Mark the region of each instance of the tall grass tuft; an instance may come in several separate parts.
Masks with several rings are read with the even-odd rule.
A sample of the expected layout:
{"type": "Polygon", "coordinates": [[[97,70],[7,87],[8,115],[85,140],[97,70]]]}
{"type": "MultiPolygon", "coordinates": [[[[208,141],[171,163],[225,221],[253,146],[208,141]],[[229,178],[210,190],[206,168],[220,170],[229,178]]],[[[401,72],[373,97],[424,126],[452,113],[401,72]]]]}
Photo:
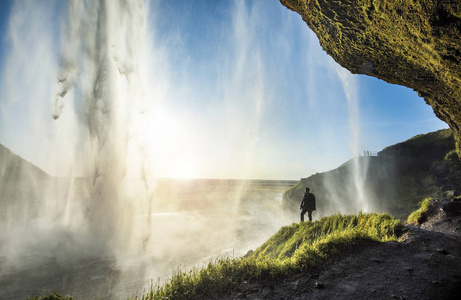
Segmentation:
{"type": "Polygon", "coordinates": [[[244,281],[253,280],[275,279],[308,269],[331,257],[353,249],[368,241],[396,241],[404,229],[402,224],[387,214],[367,213],[360,213],[356,215],[348,215],[344,216],[339,214],[322,218],[318,221],[298,223],[283,227],[263,245],[247,256],[240,258],[225,258],[210,262],[204,269],[195,269],[188,272],[179,272],[161,286],[153,287],[150,292],[141,297],[142,300],[161,299],[201,299],[210,298],[229,293],[244,281]]]}
{"type": "Polygon", "coordinates": [[[410,224],[421,224],[426,221],[427,218],[427,214],[433,204],[434,200],[433,198],[425,198],[421,203],[419,209],[418,209],[412,213],[411,213],[407,219],[407,223],[410,224]]]}

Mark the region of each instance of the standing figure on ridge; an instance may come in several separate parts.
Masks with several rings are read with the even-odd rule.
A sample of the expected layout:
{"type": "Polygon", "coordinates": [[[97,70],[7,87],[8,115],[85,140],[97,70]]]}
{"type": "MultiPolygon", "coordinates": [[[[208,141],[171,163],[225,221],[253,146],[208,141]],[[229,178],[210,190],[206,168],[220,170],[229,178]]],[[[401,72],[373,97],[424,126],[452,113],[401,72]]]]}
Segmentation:
{"type": "Polygon", "coordinates": [[[308,211],[308,215],[309,221],[312,221],[312,211],[316,210],[315,195],[309,192],[311,190],[307,187],[306,186],[306,190],[303,196],[300,207],[301,211],[301,222],[305,221],[304,220],[304,214],[308,211]]]}

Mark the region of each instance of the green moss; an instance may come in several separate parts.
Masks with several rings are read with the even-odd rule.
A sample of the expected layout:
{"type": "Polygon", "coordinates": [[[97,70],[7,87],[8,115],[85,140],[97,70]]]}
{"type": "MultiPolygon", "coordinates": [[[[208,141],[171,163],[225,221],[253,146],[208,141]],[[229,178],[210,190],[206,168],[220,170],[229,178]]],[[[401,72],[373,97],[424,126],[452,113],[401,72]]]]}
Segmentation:
{"type": "Polygon", "coordinates": [[[457,154],[456,150],[452,150],[448,152],[445,157],[444,160],[449,161],[458,161],[459,159],[459,158],[457,154]]]}
{"type": "MultiPolygon", "coordinates": [[[[461,9],[461,1],[423,0],[359,0],[351,1],[329,0],[279,0],[283,5],[299,13],[308,26],[316,33],[324,50],[340,64],[352,72],[373,76],[394,84],[398,84],[412,88],[432,106],[436,115],[450,126],[455,134],[455,138],[459,145],[461,138],[461,9]]],[[[457,154],[461,154],[459,146],[457,154]]]]}

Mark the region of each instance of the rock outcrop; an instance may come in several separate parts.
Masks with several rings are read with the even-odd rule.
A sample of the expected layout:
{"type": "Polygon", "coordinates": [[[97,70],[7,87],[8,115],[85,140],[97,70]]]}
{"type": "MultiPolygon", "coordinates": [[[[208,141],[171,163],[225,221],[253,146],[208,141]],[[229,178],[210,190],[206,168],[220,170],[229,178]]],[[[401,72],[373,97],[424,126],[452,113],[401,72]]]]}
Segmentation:
{"type": "Polygon", "coordinates": [[[299,13],[307,24],[317,35],[324,50],[341,65],[354,73],[370,75],[394,84],[404,85],[413,89],[431,106],[438,117],[449,125],[454,132],[457,143],[457,153],[461,156],[461,1],[451,0],[392,1],[388,0],[279,0],[288,8],[299,13]]]}

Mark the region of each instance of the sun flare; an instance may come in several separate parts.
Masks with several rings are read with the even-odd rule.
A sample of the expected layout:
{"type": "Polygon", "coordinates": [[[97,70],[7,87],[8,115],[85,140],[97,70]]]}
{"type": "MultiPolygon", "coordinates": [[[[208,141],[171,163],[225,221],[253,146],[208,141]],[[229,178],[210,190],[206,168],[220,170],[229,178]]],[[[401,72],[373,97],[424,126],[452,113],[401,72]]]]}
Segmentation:
{"type": "Polygon", "coordinates": [[[200,165],[199,163],[201,155],[198,145],[198,141],[194,134],[193,121],[183,121],[164,110],[154,113],[149,119],[149,124],[145,129],[147,133],[143,142],[149,150],[149,154],[155,177],[172,178],[196,178],[200,176],[200,165]]]}

